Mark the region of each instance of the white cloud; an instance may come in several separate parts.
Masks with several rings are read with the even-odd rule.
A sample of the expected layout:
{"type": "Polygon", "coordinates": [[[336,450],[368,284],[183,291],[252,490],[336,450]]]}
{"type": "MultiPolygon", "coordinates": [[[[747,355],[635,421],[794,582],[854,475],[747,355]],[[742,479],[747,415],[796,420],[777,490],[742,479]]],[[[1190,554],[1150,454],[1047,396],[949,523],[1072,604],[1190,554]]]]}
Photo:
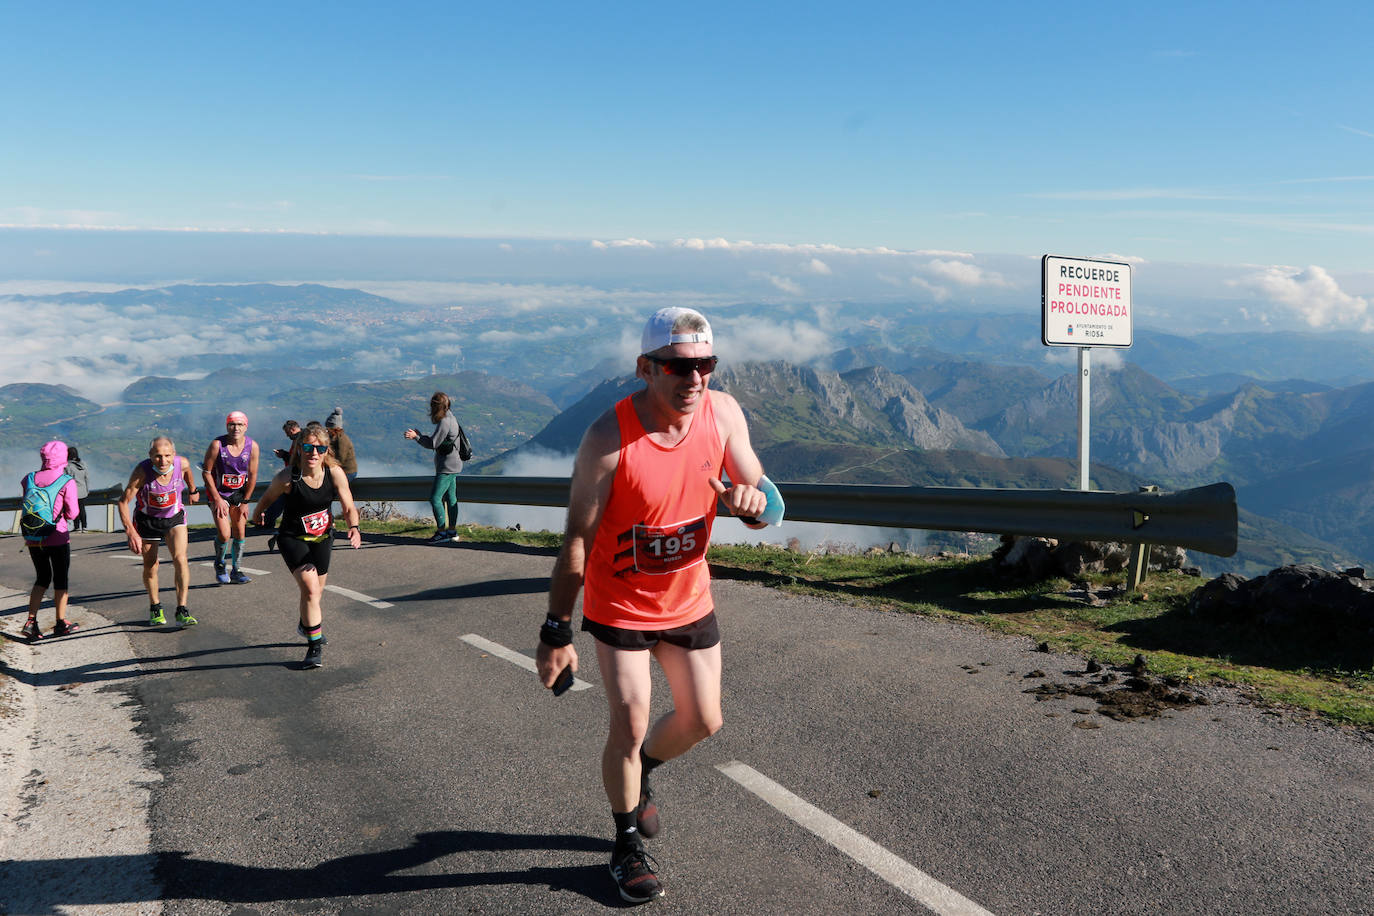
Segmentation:
{"type": "Polygon", "coordinates": [[[950,296],[950,292],[947,288],[933,284],[923,278],[917,276],[913,276],[908,279],[910,285],[928,292],[936,302],[945,302],[950,296]]]}
{"type": "Polygon", "coordinates": [[[642,248],[653,249],[656,247],[654,243],[646,240],[634,238],[628,238],[604,242],[597,240],[592,240],[591,245],[594,249],[603,250],[610,248],[642,248]]]}
{"type": "Polygon", "coordinates": [[[1249,289],[1295,312],[1312,328],[1355,328],[1364,332],[1374,332],[1374,312],[1368,299],[1344,292],[1335,279],[1321,267],[1313,265],[1303,269],[1281,266],[1273,266],[1251,276],[1231,281],[1231,285],[1249,289]]]}
{"type": "Polygon", "coordinates": [[[951,260],[932,260],[925,268],[939,278],[961,286],[970,287],[990,286],[997,287],[1006,287],[1011,285],[999,273],[987,271],[975,264],[951,260]]]}
{"type": "Polygon", "coordinates": [[[778,290],[791,295],[801,295],[804,291],[800,284],[789,278],[764,271],[751,271],[750,275],[765,280],[778,290]]]}
{"type": "Polygon", "coordinates": [[[691,238],[687,239],[677,238],[670,244],[675,248],[698,251],[715,250],[737,253],[769,253],[796,254],[810,256],[869,256],[873,255],[890,256],[940,256],[966,258],[973,256],[967,253],[951,251],[900,250],[883,246],[871,247],[848,247],[825,243],[760,243],[746,240],[732,241],[720,237],[711,239],[691,238]]]}
{"type": "Polygon", "coordinates": [[[1135,264],[1144,264],[1148,263],[1146,259],[1138,256],[1124,255],[1113,253],[1108,253],[1100,255],[1093,256],[1102,260],[1135,264]]]}
{"type": "Polygon", "coordinates": [[[835,334],[828,326],[827,316],[822,312],[818,322],[776,322],[755,318],[733,320],[716,332],[715,352],[728,362],[785,360],[795,364],[803,364],[834,351],[835,334]]]}
{"type": "Polygon", "coordinates": [[[824,262],[817,258],[811,258],[803,267],[804,270],[817,275],[828,276],[833,274],[832,269],[824,262]]]}

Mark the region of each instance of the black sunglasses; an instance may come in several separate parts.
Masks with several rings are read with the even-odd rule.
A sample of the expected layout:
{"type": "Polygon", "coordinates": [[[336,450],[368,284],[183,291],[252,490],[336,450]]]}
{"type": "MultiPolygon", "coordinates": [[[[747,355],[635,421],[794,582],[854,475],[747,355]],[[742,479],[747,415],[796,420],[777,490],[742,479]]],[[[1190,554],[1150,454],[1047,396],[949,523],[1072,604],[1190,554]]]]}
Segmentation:
{"type": "Polygon", "coordinates": [[[711,374],[718,364],[718,356],[713,356],[690,358],[686,357],[662,358],[645,354],[645,358],[663,367],[664,372],[669,375],[684,377],[690,376],[694,371],[703,376],[711,374]]]}
{"type": "Polygon", "coordinates": [[[317,454],[322,454],[327,452],[329,448],[327,445],[308,443],[303,443],[301,447],[303,451],[313,452],[317,454]]]}

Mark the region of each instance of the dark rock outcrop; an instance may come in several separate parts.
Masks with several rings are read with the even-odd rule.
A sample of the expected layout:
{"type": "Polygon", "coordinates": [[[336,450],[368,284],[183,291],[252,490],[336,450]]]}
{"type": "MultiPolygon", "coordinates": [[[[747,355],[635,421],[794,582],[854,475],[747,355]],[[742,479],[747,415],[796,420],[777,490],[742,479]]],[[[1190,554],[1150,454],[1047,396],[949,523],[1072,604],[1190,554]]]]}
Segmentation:
{"type": "MultiPolygon", "coordinates": [[[[1033,580],[1055,577],[1077,579],[1089,574],[1118,573],[1127,569],[1133,545],[1116,542],[1101,542],[1059,541],[1053,538],[1003,535],[1001,544],[992,556],[993,563],[999,568],[1033,580]]],[[[1149,570],[1154,571],[1182,569],[1186,562],[1186,551],[1179,547],[1151,545],[1149,552],[1149,570]]]]}
{"type": "Polygon", "coordinates": [[[1317,566],[1304,564],[1280,567],[1263,576],[1248,580],[1230,573],[1220,576],[1195,591],[1187,607],[1191,613],[1221,621],[1276,630],[1300,630],[1311,636],[1327,636],[1374,645],[1374,579],[1365,578],[1363,568],[1334,572],[1317,566]]]}

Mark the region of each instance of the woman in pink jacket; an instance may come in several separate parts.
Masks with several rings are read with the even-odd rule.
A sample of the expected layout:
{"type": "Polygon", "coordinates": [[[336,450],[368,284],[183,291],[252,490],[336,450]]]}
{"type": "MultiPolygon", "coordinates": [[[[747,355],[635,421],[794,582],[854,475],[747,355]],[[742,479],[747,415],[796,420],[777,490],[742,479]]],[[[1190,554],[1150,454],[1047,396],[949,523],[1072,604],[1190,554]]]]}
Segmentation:
{"type": "Polygon", "coordinates": [[[36,580],[31,592],[28,607],[28,617],[21,634],[32,642],[43,638],[37,620],[37,612],[49,585],[53,587],[56,622],[53,631],[53,636],[64,636],[79,629],[77,625],[66,620],[68,597],[68,576],[70,564],[70,524],[80,513],[76,481],[64,473],[68,458],[68,448],[64,442],[53,440],[40,447],[41,469],[23,479],[24,492],[33,486],[44,488],[52,486],[64,475],[67,481],[58,490],[52,504],[56,531],[28,547],[36,572],[36,580]]]}

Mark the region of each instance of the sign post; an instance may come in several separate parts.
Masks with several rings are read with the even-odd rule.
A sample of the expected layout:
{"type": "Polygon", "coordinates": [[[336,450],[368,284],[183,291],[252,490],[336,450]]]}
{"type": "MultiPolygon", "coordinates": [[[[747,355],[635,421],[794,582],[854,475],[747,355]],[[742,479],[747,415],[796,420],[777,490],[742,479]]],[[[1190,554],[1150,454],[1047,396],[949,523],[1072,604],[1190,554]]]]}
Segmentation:
{"type": "Polygon", "coordinates": [[[1079,404],[1079,490],[1089,490],[1089,451],[1091,364],[1091,347],[1129,348],[1132,344],[1131,269],[1129,263],[1045,255],[1042,259],[1042,343],[1047,346],[1072,346],[1078,348],[1079,404]]]}

